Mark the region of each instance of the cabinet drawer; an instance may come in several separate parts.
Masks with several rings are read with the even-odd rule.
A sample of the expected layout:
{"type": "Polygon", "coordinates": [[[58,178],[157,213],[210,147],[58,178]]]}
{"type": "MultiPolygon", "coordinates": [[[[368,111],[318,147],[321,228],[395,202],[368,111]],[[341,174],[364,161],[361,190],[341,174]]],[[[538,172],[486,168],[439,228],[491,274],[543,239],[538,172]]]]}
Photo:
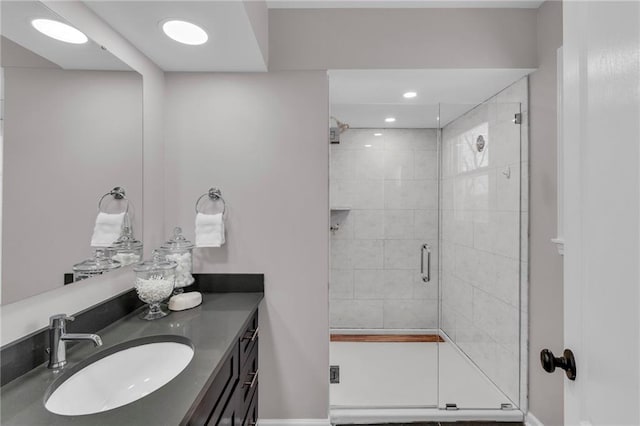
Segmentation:
{"type": "Polygon", "coordinates": [[[237,402],[239,409],[239,414],[244,415],[247,411],[253,397],[257,390],[259,378],[258,357],[258,346],[256,345],[248,356],[246,364],[242,367],[236,392],[237,396],[237,402]]]}
{"type": "Polygon", "coordinates": [[[237,345],[232,351],[220,370],[200,403],[187,423],[190,426],[198,426],[205,425],[213,418],[215,422],[219,419],[228,401],[235,390],[239,375],[239,355],[237,345]]]}
{"type": "Polygon", "coordinates": [[[257,347],[258,339],[259,328],[258,323],[258,311],[256,311],[249,322],[246,328],[242,334],[239,341],[240,349],[240,365],[242,369],[246,363],[249,356],[254,347],[257,347]]]}
{"type": "Polygon", "coordinates": [[[254,426],[257,424],[258,416],[258,393],[256,392],[253,396],[248,410],[243,419],[242,426],[254,426]]]}

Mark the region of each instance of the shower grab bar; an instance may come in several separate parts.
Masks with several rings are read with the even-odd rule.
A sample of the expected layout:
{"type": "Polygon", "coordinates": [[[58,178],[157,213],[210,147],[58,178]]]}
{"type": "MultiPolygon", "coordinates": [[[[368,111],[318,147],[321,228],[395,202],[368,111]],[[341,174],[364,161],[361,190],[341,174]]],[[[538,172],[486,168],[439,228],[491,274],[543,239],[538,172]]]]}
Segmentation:
{"type": "Polygon", "coordinates": [[[421,264],[420,268],[421,276],[423,282],[431,282],[431,249],[430,245],[425,243],[421,247],[421,264]],[[425,250],[427,253],[427,272],[425,276],[424,260],[424,256],[425,250]]]}

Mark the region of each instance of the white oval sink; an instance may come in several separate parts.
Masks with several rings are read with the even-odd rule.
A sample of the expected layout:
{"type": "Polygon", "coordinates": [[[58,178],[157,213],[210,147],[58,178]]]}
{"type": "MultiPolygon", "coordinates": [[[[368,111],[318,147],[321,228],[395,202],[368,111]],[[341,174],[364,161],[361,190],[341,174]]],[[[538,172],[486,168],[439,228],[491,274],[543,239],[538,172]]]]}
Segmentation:
{"type": "Polygon", "coordinates": [[[123,406],[144,397],[165,385],[187,367],[194,355],[194,350],[190,340],[180,336],[154,336],[126,342],[108,349],[79,363],[67,371],[52,384],[45,397],[45,408],[52,413],[71,416],[97,413],[123,406]]]}

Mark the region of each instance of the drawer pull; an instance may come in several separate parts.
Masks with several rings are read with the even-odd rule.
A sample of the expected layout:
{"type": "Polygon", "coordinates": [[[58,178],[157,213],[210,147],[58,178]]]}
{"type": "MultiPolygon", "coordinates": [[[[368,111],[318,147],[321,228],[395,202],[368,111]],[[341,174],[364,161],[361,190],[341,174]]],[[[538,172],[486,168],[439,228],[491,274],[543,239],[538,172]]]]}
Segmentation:
{"type": "Polygon", "coordinates": [[[244,341],[251,340],[249,341],[253,342],[258,338],[259,328],[258,326],[255,330],[248,330],[242,338],[241,340],[244,341]],[[252,334],[251,335],[249,338],[248,334],[252,334]]]}
{"type": "Polygon", "coordinates": [[[258,377],[258,370],[257,370],[254,372],[249,374],[248,376],[253,376],[252,380],[250,381],[246,381],[243,383],[243,387],[249,387],[250,389],[254,387],[257,381],[258,377]]]}

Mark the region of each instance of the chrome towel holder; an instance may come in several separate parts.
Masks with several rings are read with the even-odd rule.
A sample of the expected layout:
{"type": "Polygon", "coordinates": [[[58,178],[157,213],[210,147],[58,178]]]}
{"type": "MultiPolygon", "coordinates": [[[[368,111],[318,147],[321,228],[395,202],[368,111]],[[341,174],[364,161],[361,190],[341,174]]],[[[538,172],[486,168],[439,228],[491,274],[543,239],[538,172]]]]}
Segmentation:
{"type": "Polygon", "coordinates": [[[98,204],[98,212],[104,212],[102,209],[102,204],[106,197],[111,196],[116,200],[126,200],[126,205],[124,213],[128,213],[129,207],[129,201],[126,196],[125,189],[121,187],[114,187],[113,189],[105,194],[99,199],[98,204]]]}
{"type": "Polygon", "coordinates": [[[195,204],[195,209],[196,213],[201,213],[198,209],[199,204],[201,200],[205,197],[207,197],[213,202],[221,201],[223,209],[222,211],[223,217],[226,212],[226,203],[223,197],[219,188],[211,187],[207,193],[201,195],[197,200],[195,204]]]}

